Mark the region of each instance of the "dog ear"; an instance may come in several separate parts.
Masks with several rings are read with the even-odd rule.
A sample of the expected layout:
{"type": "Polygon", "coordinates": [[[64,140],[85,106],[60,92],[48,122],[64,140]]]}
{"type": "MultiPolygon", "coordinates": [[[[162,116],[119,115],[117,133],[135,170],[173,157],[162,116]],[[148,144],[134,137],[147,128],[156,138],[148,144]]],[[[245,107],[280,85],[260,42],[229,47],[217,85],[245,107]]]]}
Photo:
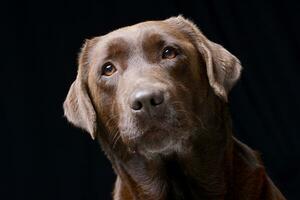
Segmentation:
{"type": "Polygon", "coordinates": [[[90,134],[93,139],[96,137],[97,126],[96,121],[96,113],[91,101],[88,90],[86,82],[87,77],[88,57],[89,50],[90,50],[91,43],[88,39],[83,46],[80,55],[79,53],[78,67],[78,71],[76,79],[72,84],[70,88],[67,96],[65,101],[63,105],[64,110],[64,114],[68,121],[76,126],[81,128],[85,130],[90,134]]]}
{"type": "Polygon", "coordinates": [[[207,74],[209,81],[210,86],[212,87],[216,95],[222,99],[227,102],[228,98],[228,94],[231,89],[235,84],[240,77],[242,67],[239,60],[222,46],[211,41],[206,38],[195,24],[189,20],[186,19],[180,16],[167,19],[166,21],[174,25],[188,35],[197,48],[199,52],[203,55],[206,65],[207,70],[207,74]]]}
{"type": "Polygon", "coordinates": [[[233,55],[220,45],[208,40],[207,39],[206,44],[199,44],[199,47],[202,49],[205,61],[206,62],[207,74],[210,84],[216,94],[220,97],[227,102],[228,100],[228,94],[229,92],[238,80],[240,78],[242,67],[239,60],[233,55]]]}

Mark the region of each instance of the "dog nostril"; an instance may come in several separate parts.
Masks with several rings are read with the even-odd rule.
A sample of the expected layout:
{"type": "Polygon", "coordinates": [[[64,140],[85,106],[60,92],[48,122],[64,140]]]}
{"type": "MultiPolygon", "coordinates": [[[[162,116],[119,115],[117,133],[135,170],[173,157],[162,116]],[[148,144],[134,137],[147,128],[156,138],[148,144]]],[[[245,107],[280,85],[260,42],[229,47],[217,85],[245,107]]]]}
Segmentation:
{"type": "Polygon", "coordinates": [[[156,106],[162,104],[164,100],[164,99],[163,95],[158,95],[153,98],[151,98],[150,102],[152,106],[156,106]]]}
{"type": "Polygon", "coordinates": [[[135,101],[131,106],[132,109],[135,110],[141,110],[143,106],[141,102],[139,101],[135,101]]]}
{"type": "Polygon", "coordinates": [[[129,104],[132,110],[137,111],[142,111],[148,112],[155,107],[157,107],[158,106],[164,102],[164,93],[161,91],[159,91],[151,89],[142,89],[144,90],[139,90],[134,93],[133,94],[130,99],[130,104],[129,104]]]}

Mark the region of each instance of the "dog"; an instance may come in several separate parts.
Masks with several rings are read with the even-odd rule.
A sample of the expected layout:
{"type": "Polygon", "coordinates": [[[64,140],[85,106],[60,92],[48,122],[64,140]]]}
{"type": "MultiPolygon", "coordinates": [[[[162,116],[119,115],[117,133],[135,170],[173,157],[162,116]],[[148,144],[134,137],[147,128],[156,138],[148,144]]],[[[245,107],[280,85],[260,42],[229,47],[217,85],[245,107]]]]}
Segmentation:
{"type": "Polygon", "coordinates": [[[114,170],[117,175],[113,195],[113,200],[202,200],[206,199],[231,200],[284,200],[284,197],[268,176],[258,154],[233,136],[232,123],[227,104],[229,92],[238,80],[240,76],[242,68],[239,60],[220,45],[208,40],[194,23],[179,15],[162,21],[149,21],[119,29],[102,36],[87,40],[81,50],[77,77],[71,86],[64,104],[64,112],[67,119],[74,125],[87,131],[93,139],[97,139],[111,162],[114,170]]]}

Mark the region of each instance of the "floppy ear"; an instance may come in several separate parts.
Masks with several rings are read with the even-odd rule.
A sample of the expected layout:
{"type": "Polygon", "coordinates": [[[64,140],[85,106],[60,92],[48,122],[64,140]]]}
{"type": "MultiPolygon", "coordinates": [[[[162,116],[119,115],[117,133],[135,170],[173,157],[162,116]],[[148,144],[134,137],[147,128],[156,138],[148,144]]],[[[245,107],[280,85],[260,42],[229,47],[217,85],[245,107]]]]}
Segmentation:
{"type": "Polygon", "coordinates": [[[202,49],[205,61],[206,62],[207,74],[209,81],[209,83],[214,90],[215,93],[225,101],[228,102],[228,94],[239,78],[241,73],[242,67],[239,60],[233,55],[220,45],[207,40],[206,44],[200,44],[199,43],[200,49],[202,45],[206,46],[202,46],[202,49]]]}
{"type": "Polygon", "coordinates": [[[204,36],[196,25],[189,20],[186,19],[180,16],[167,19],[166,21],[176,26],[190,37],[192,41],[196,46],[198,50],[203,56],[205,60],[207,70],[207,74],[209,81],[210,86],[212,87],[216,95],[222,99],[227,102],[228,98],[228,94],[231,89],[239,78],[241,73],[242,67],[239,60],[233,55],[220,45],[213,42],[209,40],[204,36]]]}
{"type": "Polygon", "coordinates": [[[79,61],[78,72],[76,80],[72,83],[65,101],[63,105],[64,110],[64,114],[68,121],[76,126],[81,128],[85,130],[90,134],[93,139],[96,137],[96,131],[97,127],[96,120],[96,114],[89,95],[85,79],[86,79],[86,74],[88,62],[88,53],[90,44],[87,40],[83,47],[79,56],[79,61]]]}

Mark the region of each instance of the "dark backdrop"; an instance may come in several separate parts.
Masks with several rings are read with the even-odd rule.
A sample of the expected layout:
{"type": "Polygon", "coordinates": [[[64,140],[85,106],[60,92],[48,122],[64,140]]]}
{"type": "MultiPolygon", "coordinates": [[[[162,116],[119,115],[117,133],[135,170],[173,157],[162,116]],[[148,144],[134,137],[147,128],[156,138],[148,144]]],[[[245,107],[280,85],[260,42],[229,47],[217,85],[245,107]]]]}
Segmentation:
{"type": "Polygon", "coordinates": [[[143,1],[137,2],[107,0],[103,1],[70,1],[5,2],[1,6],[1,47],[0,84],[1,88],[0,97],[1,144],[0,199],[26,200],[109,199],[113,184],[114,177],[110,164],[97,144],[90,139],[89,135],[67,123],[63,116],[62,104],[70,85],[75,78],[77,54],[85,38],[101,35],[120,27],[151,19],[161,19],[180,14],[192,19],[210,39],[221,44],[240,59],[244,68],[242,78],[231,94],[230,105],[237,137],[261,153],[269,174],[289,200],[299,200],[300,196],[298,191],[300,174],[299,166],[300,150],[299,114],[300,96],[299,77],[300,53],[299,3],[288,1],[273,1],[268,3],[260,0],[238,1],[196,0],[143,1]]]}

